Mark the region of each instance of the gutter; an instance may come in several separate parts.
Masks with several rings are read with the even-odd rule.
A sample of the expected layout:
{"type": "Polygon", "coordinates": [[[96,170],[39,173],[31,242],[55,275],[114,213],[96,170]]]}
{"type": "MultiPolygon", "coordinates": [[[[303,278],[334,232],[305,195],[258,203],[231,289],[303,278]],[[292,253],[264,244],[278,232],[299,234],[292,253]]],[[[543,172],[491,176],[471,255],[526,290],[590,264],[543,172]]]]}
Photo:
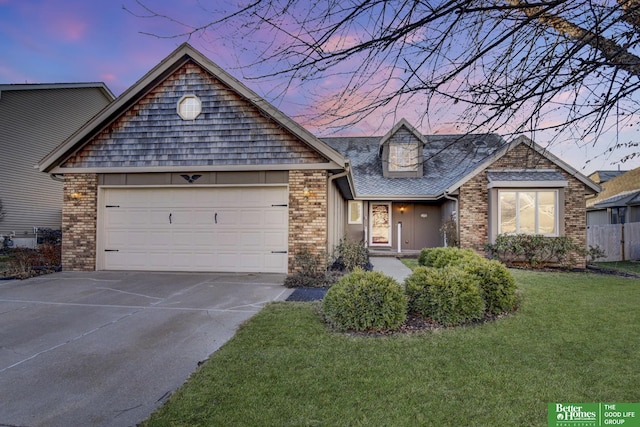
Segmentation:
{"type": "Polygon", "coordinates": [[[334,223],[332,226],[332,230],[330,230],[329,225],[329,220],[330,214],[333,210],[332,201],[333,198],[330,195],[331,187],[334,180],[347,176],[350,172],[349,169],[349,165],[347,164],[344,171],[337,174],[332,175],[328,178],[326,190],[327,212],[326,211],[327,221],[327,225],[326,234],[325,238],[326,246],[325,250],[329,253],[330,248],[328,247],[330,239],[329,240],[330,233],[335,227],[334,223]]]}

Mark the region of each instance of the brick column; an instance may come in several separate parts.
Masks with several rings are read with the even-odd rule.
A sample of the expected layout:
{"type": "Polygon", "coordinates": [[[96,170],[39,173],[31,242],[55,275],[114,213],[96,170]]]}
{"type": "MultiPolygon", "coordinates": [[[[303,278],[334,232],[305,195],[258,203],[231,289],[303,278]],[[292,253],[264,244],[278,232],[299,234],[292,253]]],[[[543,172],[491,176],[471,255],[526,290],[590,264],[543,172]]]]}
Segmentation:
{"type": "Polygon", "coordinates": [[[64,174],[64,187],[62,221],[62,268],[66,271],[93,271],[96,267],[96,239],[97,217],[97,174],[64,174]]]}
{"type": "Polygon", "coordinates": [[[319,171],[313,170],[308,171],[296,170],[289,172],[289,268],[289,272],[296,271],[295,256],[301,249],[305,248],[315,255],[324,256],[326,252],[327,238],[327,172],[323,170],[319,171]],[[304,193],[304,188],[308,189],[308,197],[304,193]]]}

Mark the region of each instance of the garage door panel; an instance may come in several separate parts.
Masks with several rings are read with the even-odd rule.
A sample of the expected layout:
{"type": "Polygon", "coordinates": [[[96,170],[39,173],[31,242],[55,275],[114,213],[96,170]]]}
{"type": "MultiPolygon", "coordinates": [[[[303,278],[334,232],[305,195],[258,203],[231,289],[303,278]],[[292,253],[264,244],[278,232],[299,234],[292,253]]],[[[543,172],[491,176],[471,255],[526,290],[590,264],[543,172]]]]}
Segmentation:
{"type": "Polygon", "coordinates": [[[286,187],[230,187],[226,188],[200,188],[104,189],[103,199],[105,205],[118,206],[111,208],[103,207],[100,233],[103,249],[114,252],[104,252],[100,268],[171,271],[204,271],[287,272],[288,220],[288,208],[282,205],[287,204],[288,194],[286,187]]]}

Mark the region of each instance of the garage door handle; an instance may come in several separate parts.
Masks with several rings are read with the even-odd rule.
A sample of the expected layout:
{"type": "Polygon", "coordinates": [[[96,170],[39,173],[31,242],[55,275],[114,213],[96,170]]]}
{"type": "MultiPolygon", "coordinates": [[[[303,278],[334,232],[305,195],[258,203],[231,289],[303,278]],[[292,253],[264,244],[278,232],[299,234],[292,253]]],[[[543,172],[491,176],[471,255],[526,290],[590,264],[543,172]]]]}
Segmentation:
{"type": "Polygon", "coordinates": [[[218,214],[217,211],[214,215],[214,221],[216,225],[218,222],[218,214]]]}
{"type": "Polygon", "coordinates": [[[170,213],[169,216],[169,223],[172,224],[172,213],[170,213]]]}
{"type": "Polygon", "coordinates": [[[105,252],[119,252],[119,250],[115,249],[105,249],[105,252]]]}
{"type": "Polygon", "coordinates": [[[287,254],[287,251],[271,251],[272,254],[287,254]]]}

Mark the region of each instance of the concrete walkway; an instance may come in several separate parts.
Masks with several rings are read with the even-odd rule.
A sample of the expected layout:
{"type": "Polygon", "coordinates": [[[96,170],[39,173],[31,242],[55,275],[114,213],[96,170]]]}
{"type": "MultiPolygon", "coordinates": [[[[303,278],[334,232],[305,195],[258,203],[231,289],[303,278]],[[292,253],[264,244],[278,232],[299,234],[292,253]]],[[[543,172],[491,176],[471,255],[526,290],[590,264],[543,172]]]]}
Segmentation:
{"type": "Polygon", "coordinates": [[[404,282],[405,278],[413,272],[398,259],[394,257],[370,257],[370,261],[373,266],[373,271],[380,271],[388,276],[392,277],[401,284],[404,282]]]}

